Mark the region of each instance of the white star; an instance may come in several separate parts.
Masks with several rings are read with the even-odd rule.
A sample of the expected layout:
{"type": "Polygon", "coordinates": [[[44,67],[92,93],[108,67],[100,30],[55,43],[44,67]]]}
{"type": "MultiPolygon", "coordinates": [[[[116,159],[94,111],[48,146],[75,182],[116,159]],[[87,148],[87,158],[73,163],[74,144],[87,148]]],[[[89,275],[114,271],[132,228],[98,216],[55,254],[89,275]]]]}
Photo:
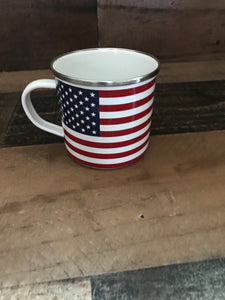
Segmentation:
{"type": "Polygon", "coordinates": [[[87,97],[85,97],[85,101],[88,101],[90,99],[87,97]]]}
{"type": "Polygon", "coordinates": [[[68,92],[66,90],[65,95],[68,95],[68,92]]]}
{"type": "Polygon", "coordinates": [[[83,131],[81,132],[85,132],[85,129],[84,128],[80,129],[83,131]]]}
{"type": "Polygon", "coordinates": [[[71,127],[75,128],[75,125],[74,125],[71,127]]]}
{"type": "Polygon", "coordinates": [[[65,123],[68,124],[67,120],[65,123]]]}
{"type": "Polygon", "coordinates": [[[82,111],[80,111],[80,114],[84,114],[84,112],[82,111]]]}
{"type": "Polygon", "coordinates": [[[72,90],[73,89],[69,88],[69,92],[72,92],[72,90]]]}
{"type": "Polygon", "coordinates": [[[91,114],[93,117],[97,115],[95,113],[91,113],[91,114]]]}
{"type": "Polygon", "coordinates": [[[88,125],[85,127],[88,129],[90,129],[90,126],[88,125]]]}
{"type": "Polygon", "coordinates": [[[83,101],[79,101],[80,104],[83,105],[83,101]]]}
{"type": "Polygon", "coordinates": [[[63,104],[64,107],[67,107],[65,106],[67,105],[63,104]]]}
{"type": "Polygon", "coordinates": [[[69,103],[70,102],[66,101],[66,104],[69,105],[69,103]]]}
{"type": "Polygon", "coordinates": [[[84,93],[81,91],[79,91],[79,95],[82,95],[84,93]]]}
{"type": "Polygon", "coordinates": [[[71,111],[74,111],[73,107],[72,109],[71,107],[71,111]]]}
{"type": "Polygon", "coordinates": [[[81,119],[81,123],[84,123],[86,121],[82,120],[81,119]]]}
{"type": "Polygon", "coordinates": [[[90,93],[91,97],[94,97],[96,95],[92,92],[90,93]]]}
{"type": "Polygon", "coordinates": [[[88,111],[89,111],[90,108],[89,107],[85,107],[85,110],[88,111]]]}
{"type": "Polygon", "coordinates": [[[96,131],[94,130],[91,132],[94,134],[96,134],[96,131]]]}
{"type": "Polygon", "coordinates": [[[73,118],[72,116],[72,120],[75,120],[74,116],[73,118]]]}
{"type": "Polygon", "coordinates": [[[61,83],[61,88],[65,88],[64,87],[61,83]]]}
{"type": "Polygon", "coordinates": [[[90,120],[90,117],[86,116],[86,120],[90,120]]]}
{"type": "Polygon", "coordinates": [[[72,100],[74,99],[70,98],[70,102],[74,101],[72,100]]]}
{"type": "Polygon", "coordinates": [[[62,94],[62,97],[65,98],[65,96],[66,95],[62,94]]]}
{"type": "Polygon", "coordinates": [[[71,119],[68,119],[69,122],[71,122],[71,119]]]}
{"type": "Polygon", "coordinates": [[[65,116],[67,116],[67,113],[65,111],[65,116]]]}
{"type": "Polygon", "coordinates": [[[95,126],[97,124],[94,122],[92,122],[92,125],[95,126]]]}
{"type": "Polygon", "coordinates": [[[79,114],[74,115],[78,118],[79,116],[79,114]]]}
{"type": "Polygon", "coordinates": [[[95,104],[93,103],[90,104],[92,105],[90,106],[95,107],[95,104]]]}
{"type": "Polygon", "coordinates": [[[78,105],[76,103],[75,108],[78,108],[78,105]]]}
{"type": "Polygon", "coordinates": [[[74,95],[75,100],[77,97],[77,95],[74,95]]]}
{"type": "Polygon", "coordinates": [[[81,125],[77,122],[76,125],[79,126],[81,125]]]}

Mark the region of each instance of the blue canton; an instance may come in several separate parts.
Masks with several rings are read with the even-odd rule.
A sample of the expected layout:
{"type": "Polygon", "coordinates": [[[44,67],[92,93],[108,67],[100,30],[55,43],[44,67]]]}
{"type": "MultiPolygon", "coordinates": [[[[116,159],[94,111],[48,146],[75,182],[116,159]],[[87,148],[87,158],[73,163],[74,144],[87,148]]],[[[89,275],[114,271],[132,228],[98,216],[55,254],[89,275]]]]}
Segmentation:
{"type": "Polygon", "coordinates": [[[75,131],[84,134],[94,136],[100,136],[99,108],[99,98],[98,91],[94,90],[80,88],[72,86],[60,81],[57,81],[57,93],[61,109],[62,120],[66,126],[75,131]]]}

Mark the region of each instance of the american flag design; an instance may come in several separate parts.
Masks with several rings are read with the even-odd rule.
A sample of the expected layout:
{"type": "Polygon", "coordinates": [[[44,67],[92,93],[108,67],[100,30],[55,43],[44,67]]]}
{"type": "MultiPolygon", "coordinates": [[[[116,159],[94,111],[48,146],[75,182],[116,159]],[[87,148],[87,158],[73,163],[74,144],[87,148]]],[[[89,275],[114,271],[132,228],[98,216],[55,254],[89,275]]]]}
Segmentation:
{"type": "Polygon", "coordinates": [[[61,109],[62,123],[64,131],[66,148],[71,156],[80,163],[95,168],[119,168],[131,164],[140,158],[144,153],[148,146],[155,86],[155,77],[149,80],[135,85],[116,87],[103,87],[96,89],[73,85],[57,79],[57,92],[61,109]]]}

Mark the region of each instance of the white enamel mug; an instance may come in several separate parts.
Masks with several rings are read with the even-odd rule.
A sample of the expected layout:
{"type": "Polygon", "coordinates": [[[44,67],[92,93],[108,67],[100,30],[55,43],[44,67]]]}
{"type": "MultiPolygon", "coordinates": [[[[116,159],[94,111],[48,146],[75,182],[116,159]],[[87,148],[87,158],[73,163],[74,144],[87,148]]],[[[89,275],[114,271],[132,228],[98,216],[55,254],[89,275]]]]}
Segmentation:
{"type": "Polygon", "coordinates": [[[75,160],[86,166],[104,169],[116,168],[126,166],[134,162],[143,156],[148,146],[156,77],[159,71],[159,61],[151,55],[134,50],[114,48],[95,48],[71,52],[58,57],[50,64],[56,80],[44,79],[31,82],[24,90],[22,96],[22,103],[25,113],[34,125],[48,132],[64,137],[66,149],[75,160]],[[31,102],[30,95],[31,91],[40,88],[56,89],[61,109],[62,127],[43,120],[36,112],[31,102]]]}

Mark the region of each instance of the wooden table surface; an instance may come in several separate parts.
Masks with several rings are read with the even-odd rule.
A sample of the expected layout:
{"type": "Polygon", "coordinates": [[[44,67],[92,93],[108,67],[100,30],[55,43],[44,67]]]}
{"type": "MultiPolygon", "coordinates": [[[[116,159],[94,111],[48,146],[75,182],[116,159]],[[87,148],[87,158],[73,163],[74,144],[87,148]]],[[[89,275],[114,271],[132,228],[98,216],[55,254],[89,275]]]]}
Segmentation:
{"type": "Polygon", "coordinates": [[[136,163],[128,167],[112,171],[105,171],[86,168],[74,162],[65,151],[63,144],[57,144],[4,148],[0,149],[0,188],[1,192],[0,215],[0,279],[3,285],[11,285],[76,277],[168,264],[177,262],[192,261],[225,255],[225,208],[224,204],[225,194],[224,182],[225,178],[225,131],[214,131],[212,132],[153,136],[147,154],[136,163]]]}
{"type": "MultiPolygon", "coordinates": [[[[161,76],[158,103],[155,112],[156,117],[149,149],[143,158],[131,166],[119,170],[104,171],[86,168],[74,162],[66,153],[63,143],[51,138],[29,124],[21,110],[19,96],[29,76],[26,72],[11,74],[14,79],[18,79],[14,85],[9,76],[1,73],[0,80],[3,84],[0,93],[0,107],[5,113],[0,115],[2,127],[0,138],[0,192],[0,287],[10,287],[19,285],[122,271],[182,262],[189,262],[225,256],[225,187],[225,136],[224,117],[225,105],[223,88],[225,75],[221,67],[225,62],[215,63],[211,73],[207,72],[210,64],[204,62],[195,64],[190,62],[186,67],[187,72],[181,71],[185,64],[164,65],[164,71],[161,76]],[[192,86],[192,94],[185,93],[192,86]],[[197,132],[187,133],[192,127],[197,132]],[[187,82],[177,84],[175,80],[187,82]],[[204,89],[211,93],[204,93],[204,89]]],[[[46,106],[47,110],[41,112],[46,116],[56,117],[55,106],[46,106]]],[[[35,78],[42,77],[41,74],[49,75],[48,71],[37,71],[29,73],[35,78]]],[[[53,97],[46,94],[42,101],[46,103],[53,97]]]]}

